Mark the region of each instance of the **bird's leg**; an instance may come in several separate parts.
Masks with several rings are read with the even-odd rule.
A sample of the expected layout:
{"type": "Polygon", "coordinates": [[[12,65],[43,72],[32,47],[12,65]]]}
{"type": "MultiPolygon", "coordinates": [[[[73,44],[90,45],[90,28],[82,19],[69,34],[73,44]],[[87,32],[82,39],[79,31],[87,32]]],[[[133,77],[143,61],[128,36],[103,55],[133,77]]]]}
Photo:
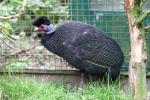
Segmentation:
{"type": "Polygon", "coordinates": [[[80,75],[80,83],[79,87],[80,89],[83,88],[84,80],[85,75],[86,74],[82,73],[80,75]]]}
{"type": "Polygon", "coordinates": [[[107,74],[107,82],[109,87],[111,77],[110,76],[111,71],[110,68],[112,67],[109,67],[107,74]]]}
{"type": "Polygon", "coordinates": [[[89,81],[89,82],[93,82],[94,80],[92,75],[88,75],[89,81]]]}

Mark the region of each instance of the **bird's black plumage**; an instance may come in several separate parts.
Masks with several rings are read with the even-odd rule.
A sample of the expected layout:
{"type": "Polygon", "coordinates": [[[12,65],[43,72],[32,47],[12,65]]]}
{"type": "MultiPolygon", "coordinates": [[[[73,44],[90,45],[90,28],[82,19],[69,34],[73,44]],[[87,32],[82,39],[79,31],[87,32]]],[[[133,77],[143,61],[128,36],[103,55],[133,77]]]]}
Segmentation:
{"type": "Polygon", "coordinates": [[[47,18],[46,16],[41,16],[43,17],[39,17],[38,20],[34,21],[33,25],[38,27],[42,24],[50,25],[51,23],[47,18]]]}
{"type": "MultiPolygon", "coordinates": [[[[123,52],[122,51],[118,44],[112,39],[105,35],[105,33],[101,32],[99,29],[87,24],[81,22],[75,21],[71,21],[63,24],[56,29],[52,34],[48,34],[44,33],[42,37],[41,41],[45,48],[46,48],[50,51],[62,57],[66,60],[73,66],[82,71],[89,74],[102,76],[106,74],[104,73],[109,73],[110,76],[113,80],[117,78],[120,72],[120,70],[124,60],[123,52]]],[[[35,21],[33,26],[38,26],[39,22],[43,23],[45,21],[39,21],[42,19],[40,18],[35,21]],[[35,24],[36,23],[38,23],[38,25],[35,24]]]]}

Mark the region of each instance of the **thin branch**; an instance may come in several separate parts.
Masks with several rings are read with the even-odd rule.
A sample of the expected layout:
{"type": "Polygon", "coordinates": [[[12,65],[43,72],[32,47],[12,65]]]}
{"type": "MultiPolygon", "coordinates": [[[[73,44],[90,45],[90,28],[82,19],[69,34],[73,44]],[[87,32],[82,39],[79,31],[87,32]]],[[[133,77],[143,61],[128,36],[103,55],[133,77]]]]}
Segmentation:
{"type": "Polygon", "coordinates": [[[141,15],[139,19],[138,17],[137,23],[140,23],[144,20],[146,20],[144,19],[150,15],[150,9],[145,12],[144,13],[142,16],[141,15]]]}
{"type": "Polygon", "coordinates": [[[4,20],[16,18],[20,17],[24,12],[25,11],[25,7],[27,3],[27,0],[24,0],[22,3],[22,7],[16,15],[8,16],[0,16],[0,20],[4,20]]]}
{"type": "Polygon", "coordinates": [[[14,52],[9,55],[17,55],[22,53],[27,52],[34,49],[35,47],[36,49],[36,45],[34,45],[28,48],[17,51],[14,52]]]}
{"type": "MultiPolygon", "coordinates": [[[[7,30],[3,29],[2,28],[0,32],[2,32],[0,34],[3,34],[5,38],[7,38],[10,42],[15,43],[15,41],[16,39],[11,36],[11,35],[7,33],[7,30]]],[[[4,28],[4,27],[3,26],[3,28],[4,28]]]]}
{"type": "Polygon", "coordinates": [[[150,24],[149,24],[143,28],[146,30],[144,31],[149,32],[150,30],[150,24]]]}
{"type": "Polygon", "coordinates": [[[148,0],[141,0],[140,6],[141,10],[145,4],[148,0]]]}
{"type": "Polygon", "coordinates": [[[0,39],[1,41],[10,48],[13,49],[15,48],[10,45],[8,44],[10,43],[8,43],[4,40],[1,38],[0,39]]]}
{"type": "Polygon", "coordinates": [[[17,18],[21,16],[23,13],[24,12],[19,12],[18,14],[10,16],[0,16],[0,20],[4,20],[17,18]]]}
{"type": "Polygon", "coordinates": [[[25,49],[20,50],[13,52],[8,55],[6,55],[3,57],[1,58],[4,59],[10,56],[18,56],[20,54],[26,53],[27,52],[37,47],[35,46],[37,45],[34,45],[30,47],[25,49]]]}

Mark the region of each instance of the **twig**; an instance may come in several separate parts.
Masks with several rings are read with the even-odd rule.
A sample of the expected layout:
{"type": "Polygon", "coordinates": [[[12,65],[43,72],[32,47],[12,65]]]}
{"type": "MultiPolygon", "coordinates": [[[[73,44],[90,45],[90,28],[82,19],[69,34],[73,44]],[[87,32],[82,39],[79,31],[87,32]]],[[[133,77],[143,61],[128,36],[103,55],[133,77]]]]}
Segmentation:
{"type": "Polygon", "coordinates": [[[22,7],[16,15],[8,16],[0,16],[0,20],[4,20],[16,18],[20,17],[24,12],[25,11],[25,7],[27,3],[27,0],[24,0],[22,3],[22,7]]]}
{"type": "Polygon", "coordinates": [[[8,55],[5,55],[1,58],[4,59],[11,56],[17,56],[17,58],[19,54],[24,53],[33,49],[37,46],[35,45],[31,47],[26,49],[21,50],[14,52],[12,52],[12,53],[8,55]]]}
{"type": "Polygon", "coordinates": [[[150,31],[150,24],[148,24],[148,25],[144,27],[144,28],[146,32],[150,31]]]}
{"type": "Polygon", "coordinates": [[[150,9],[145,12],[144,13],[142,16],[141,15],[139,19],[138,17],[137,23],[141,23],[149,14],[150,16],[150,9]]]}
{"type": "Polygon", "coordinates": [[[18,14],[10,16],[0,16],[0,20],[4,20],[17,18],[21,16],[23,13],[24,12],[19,12],[18,14]]]}
{"type": "Polygon", "coordinates": [[[9,55],[16,55],[29,51],[37,46],[33,45],[32,47],[25,49],[14,52],[9,55]]]}
{"type": "Polygon", "coordinates": [[[4,27],[3,23],[1,21],[0,23],[0,29],[1,31],[4,27]]]}
{"type": "Polygon", "coordinates": [[[13,49],[15,48],[10,45],[8,44],[10,43],[8,43],[4,40],[1,38],[0,39],[1,41],[9,47],[9,48],[13,49]]]}
{"type": "Polygon", "coordinates": [[[148,0],[141,0],[140,6],[141,10],[145,4],[148,0]]]}

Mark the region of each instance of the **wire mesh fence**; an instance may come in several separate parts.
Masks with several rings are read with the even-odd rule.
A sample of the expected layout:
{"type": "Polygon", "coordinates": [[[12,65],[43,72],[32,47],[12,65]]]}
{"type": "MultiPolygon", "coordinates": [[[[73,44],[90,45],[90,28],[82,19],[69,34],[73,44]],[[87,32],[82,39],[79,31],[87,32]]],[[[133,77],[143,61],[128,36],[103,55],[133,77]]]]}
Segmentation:
{"type": "MultiPolygon", "coordinates": [[[[40,39],[39,40],[38,36],[40,37],[41,33],[34,32],[33,29],[32,23],[35,19],[36,18],[40,16],[47,16],[52,22],[55,26],[56,27],[60,24],[67,20],[72,20],[81,21],[92,25],[99,28],[100,30],[104,32],[109,36],[116,40],[117,42],[121,47],[124,53],[125,59],[123,66],[122,66],[125,71],[128,68],[129,62],[130,42],[128,28],[127,18],[125,14],[123,4],[123,0],[37,0],[31,1],[33,0],[28,0],[27,3],[24,14],[17,18],[6,20],[4,20],[0,21],[10,28],[6,30],[8,31],[0,31],[0,33],[5,32],[15,38],[15,43],[9,42],[11,41],[4,42],[5,38],[1,33],[0,36],[0,66],[7,67],[16,68],[35,69],[39,69],[62,70],[77,70],[73,68],[67,63],[67,62],[63,60],[63,58],[57,56],[48,51],[39,43],[40,39]]],[[[8,0],[10,1],[5,1],[0,3],[0,15],[4,16],[8,16],[14,14],[21,8],[21,4],[22,0],[8,0]]],[[[145,7],[146,10],[147,8],[150,3],[150,2],[148,2],[145,7]]],[[[148,47],[150,47],[149,44],[148,42],[148,47]]]]}

